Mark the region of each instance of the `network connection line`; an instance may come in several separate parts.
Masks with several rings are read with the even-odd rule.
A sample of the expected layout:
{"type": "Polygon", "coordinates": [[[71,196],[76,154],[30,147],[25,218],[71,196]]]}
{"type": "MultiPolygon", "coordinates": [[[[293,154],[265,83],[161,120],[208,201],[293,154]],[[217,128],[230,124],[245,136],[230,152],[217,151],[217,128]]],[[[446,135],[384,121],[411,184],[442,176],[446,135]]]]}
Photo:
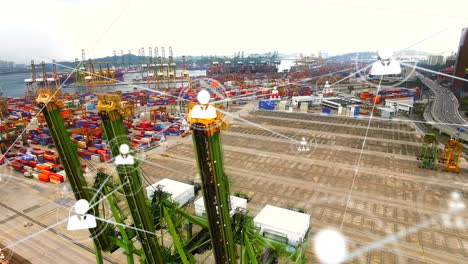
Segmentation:
{"type": "MultiPolygon", "coordinates": [[[[355,168],[351,185],[349,193],[347,199],[342,219],[340,226],[340,230],[342,230],[344,223],[349,203],[351,199],[355,182],[356,179],[359,172],[360,164],[364,150],[370,127],[373,115],[376,105],[377,101],[374,101],[374,102],[370,116],[365,134],[362,144],[362,145],[358,158],[357,163],[355,168]]],[[[379,92],[383,78],[383,76],[382,76],[378,85],[377,90],[377,94],[379,92]]]]}
{"type": "Polygon", "coordinates": [[[333,86],[346,80],[361,72],[366,70],[372,66],[372,64],[370,64],[366,66],[365,67],[358,70],[359,71],[354,72],[347,76],[329,85],[332,86],[333,86]]]}
{"type": "Polygon", "coordinates": [[[451,213],[441,214],[435,217],[403,230],[386,237],[380,240],[376,241],[371,244],[357,249],[347,255],[345,261],[350,261],[357,257],[358,257],[371,251],[382,247],[387,244],[392,243],[402,238],[412,234],[424,228],[426,228],[437,222],[438,222],[451,213]]]}
{"type": "Polygon", "coordinates": [[[113,190],[108,194],[106,195],[101,199],[90,206],[90,208],[92,208],[96,205],[105,200],[111,195],[119,190],[119,189],[128,184],[128,182],[126,182],[124,183],[113,190]]]}
{"type": "Polygon", "coordinates": [[[100,192],[107,182],[112,176],[113,174],[116,170],[116,166],[114,166],[113,170],[109,173],[108,174],[108,175],[104,181],[97,190],[95,194],[93,196],[89,202],[90,203],[97,197],[100,192]]]}
{"type": "MultiPolygon", "coordinates": [[[[50,101],[57,93],[62,88],[64,84],[70,77],[79,67],[81,64],[80,62],[74,69],[73,67],[73,71],[69,73],[64,82],[60,85],[49,99],[44,105],[31,120],[33,119],[37,119],[37,118],[45,108],[50,101]]],[[[27,131],[30,126],[31,126],[32,122],[29,122],[26,126],[18,136],[13,142],[7,149],[0,158],[0,161],[5,159],[5,154],[7,154],[12,148],[17,141],[22,138],[23,134],[27,131]]]]}
{"type": "Polygon", "coordinates": [[[39,231],[28,236],[4,247],[0,249],[0,251],[10,248],[16,245],[26,241],[48,230],[52,229],[52,228],[61,224],[64,223],[70,219],[68,218],[65,219],[60,221],[39,231]]]}
{"type": "Polygon", "coordinates": [[[136,157],[135,158],[135,159],[151,165],[154,166],[167,170],[178,173],[182,175],[184,175],[186,174],[181,171],[164,166],[161,165],[154,162],[148,161],[147,160],[136,157]]]}
{"type": "Polygon", "coordinates": [[[420,70],[435,74],[459,80],[466,82],[468,82],[468,79],[462,78],[457,76],[451,75],[436,71],[425,68],[410,64],[404,63],[400,63],[403,65],[414,68],[420,70]]]}
{"type": "Polygon", "coordinates": [[[98,220],[112,224],[124,227],[138,231],[144,232],[149,234],[157,236],[159,239],[160,235],[159,234],[142,229],[133,227],[134,226],[129,226],[121,223],[117,223],[117,222],[106,219],[105,219],[98,217],[94,217],[98,220]]]}

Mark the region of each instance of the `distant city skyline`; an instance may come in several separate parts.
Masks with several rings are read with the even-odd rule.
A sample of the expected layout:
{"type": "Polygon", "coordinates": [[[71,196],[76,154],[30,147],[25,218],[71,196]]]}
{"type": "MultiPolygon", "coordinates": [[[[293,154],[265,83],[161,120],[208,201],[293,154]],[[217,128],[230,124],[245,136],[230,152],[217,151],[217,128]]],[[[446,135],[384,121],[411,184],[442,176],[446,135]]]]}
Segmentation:
{"type": "Polygon", "coordinates": [[[339,0],[332,1],[318,0],[293,0],[288,2],[272,0],[249,1],[245,0],[229,1],[202,0],[198,1],[108,0],[42,0],[7,1],[2,4],[7,10],[0,18],[1,28],[0,59],[28,64],[30,60],[71,60],[81,57],[81,49],[85,49],[89,58],[111,56],[114,49],[119,56],[121,50],[137,55],[137,49],[143,47],[173,47],[175,56],[205,55],[232,56],[234,52],[243,51],[247,54],[269,52],[315,54],[320,51],[333,55],[359,51],[375,51],[383,44],[389,44],[396,50],[404,49],[416,43],[411,49],[446,55],[457,50],[462,27],[468,27],[468,20],[464,13],[468,8],[468,1],[460,0],[444,1],[396,1],[360,0],[353,1],[339,0]]]}

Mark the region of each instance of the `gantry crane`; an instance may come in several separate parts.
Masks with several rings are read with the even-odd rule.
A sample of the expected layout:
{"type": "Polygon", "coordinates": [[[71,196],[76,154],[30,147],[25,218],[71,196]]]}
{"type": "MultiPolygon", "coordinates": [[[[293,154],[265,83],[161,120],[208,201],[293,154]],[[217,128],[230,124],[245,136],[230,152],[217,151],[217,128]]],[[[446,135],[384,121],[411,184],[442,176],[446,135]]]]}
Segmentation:
{"type": "Polygon", "coordinates": [[[185,88],[184,87],[184,82],[187,83],[188,88],[190,85],[190,77],[189,73],[187,69],[185,56],[182,56],[182,64],[181,81],[181,87],[185,88]]]}
{"type": "MultiPolygon", "coordinates": [[[[162,76],[163,86],[164,84],[164,83],[168,77],[168,72],[169,66],[167,62],[166,64],[165,51],[164,47],[161,47],[162,63],[162,67],[161,65],[162,71],[162,76]]],[[[169,82],[167,80],[167,86],[169,82]]]]}
{"type": "Polygon", "coordinates": [[[208,119],[192,118],[192,109],[195,104],[191,103],[189,106],[189,114],[188,118],[193,131],[193,139],[194,147],[197,159],[197,166],[202,182],[202,188],[204,200],[209,226],[210,235],[216,263],[236,263],[237,259],[235,246],[232,229],[230,213],[229,187],[227,177],[224,172],[222,154],[219,140],[221,128],[225,128],[226,126],[219,111],[217,111],[217,117],[208,119]]]}
{"type": "Polygon", "coordinates": [[[85,81],[86,91],[89,92],[90,92],[89,87],[91,87],[94,89],[91,91],[96,92],[96,79],[97,81],[96,74],[94,64],[94,63],[90,58],[89,60],[89,68],[87,72],[86,71],[85,81]]]}
{"type": "MultiPolygon", "coordinates": [[[[38,97],[36,101],[39,107],[43,108],[42,112],[47,123],[50,128],[50,134],[54,142],[60,157],[63,166],[66,173],[76,199],[78,200],[83,199],[90,201],[92,196],[88,189],[82,170],[76,168],[81,168],[76,150],[71,143],[62,118],[60,114],[60,108],[63,107],[62,102],[59,101],[55,89],[40,88],[38,97]]],[[[111,251],[113,248],[113,244],[109,236],[104,232],[99,231],[104,230],[102,222],[98,221],[96,228],[89,229],[94,242],[95,247],[97,251],[103,250],[106,251],[111,251]]],[[[102,263],[102,257],[98,251],[96,254],[98,263],[102,263]]],[[[98,210],[92,207],[90,213],[94,215],[98,215],[98,210]]]]}
{"type": "Polygon", "coordinates": [[[146,58],[144,48],[143,46],[141,49],[140,56],[141,54],[141,77],[143,81],[145,77],[144,74],[145,72],[147,75],[148,71],[148,65],[146,63],[146,58]]]}
{"type": "MultiPolygon", "coordinates": [[[[193,142],[198,171],[201,178],[203,198],[207,215],[207,225],[210,235],[215,260],[217,264],[234,263],[238,263],[239,259],[241,263],[260,263],[261,256],[267,251],[272,252],[274,256],[278,257],[286,255],[296,263],[304,263],[304,252],[303,248],[298,248],[290,255],[287,253],[285,245],[260,236],[255,230],[252,217],[248,216],[246,212],[238,211],[231,216],[231,207],[229,195],[229,181],[224,171],[220,139],[221,130],[227,129],[227,124],[222,120],[221,111],[218,107],[217,113],[215,118],[197,118],[191,113],[197,103],[191,102],[188,107],[189,111],[188,119],[191,126],[193,142]]],[[[210,105],[201,105],[201,107],[206,109],[210,105]]]]}
{"type": "Polygon", "coordinates": [[[168,69],[167,71],[168,83],[168,89],[176,89],[176,65],[175,61],[173,57],[172,47],[169,47],[168,69]]]}
{"type": "Polygon", "coordinates": [[[159,52],[157,47],[156,46],[154,50],[156,62],[155,67],[155,74],[154,79],[155,85],[155,89],[158,90],[160,89],[160,84],[161,82],[164,78],[164,72],[162,66],[162,57],[159,56],[159,52]]]}
{"type": "Polygon", "coordinates": [[[107,84],[112,84],[117,83],[115,76],[115,72],[110,68],[110,63],[108,62],[106,62],[106,68],[107,68],[106,72],[106,76],[107,76],[106,80],[105,80],[107,84]]]}
{"type": "Polygon", "coordinates": [[[26,94],[26,98],[29,99],[34,99],[37,95],[36,96],[37,91],[36,80],[36,67],[34,61],[35,60],[31,60],[31,80],[26,82],[26,87],[27,89],[26,94]]]}
{"type": "Polygon", "coordinates": [[[457,140],[453,138],[446,142],[444,149],[441,156],[439,160],[439,162],[444,163],[444,165],[443,170],[448,171],[459,173],[460,171],[459,167],[460,159],[463,153],[463,147],[461,143],[457,140]]]}
{"type": "Polygon", "coordinates": [[[147,76],[147,80],[148,88],[150,88],[150,83],[152,78],[154,78],[154,72],[155,66],[153,62],[153,58],[152,49],[153,48],[149,47],[149,63],[147,76]]]}
{"type": "Polygon", "coordinates": [[[438,148],[438,141],[436,138],[435,134],[431,133],[426,133],[423,139],[423,142],[420,151],[419,155],[417,157],[418,160],[422,160],[419,166],[421,168],[426,168],[435,169],[437,168],[438,148]]]}
{"type": "Polygon", "coordinates": [[[156,64],[157,68],[157,74],[155,79],[156,83],[156,90],[158,90],[163,86],[160,84],[164,84],[166,77],[164,70],[163,61],[162,57],[158,57],[158,63],[156,64]]]}
{"type": "MultiPolygon", "coordinates": [[[[124,222],[128,219],[128,215],[118,205],[124,195],[128,197],[132,196],[135,190],[134,187],[142,183],[135,177],[129,188],[124,188],[124,192],[116,192],[119,188],[110,175],[108,175],[102,171],[99,171],[96,176],[93,188],[97,189],[101,188],[101,192],[95,194],[98,201],[105,196],[108,201],[113,220],[117,222],[117,225],[103,225],[103,222],[97,221],[97,227],[89,229],[94,242],[95,248],[96,260],[98,264],[103,264],[103,257],[101,251],[110,252],[114,252],[119,247],[123,249],[123,253],[127,256],[127,263],[134,264],[134,255],[139,256],[141,263],[151,264],[156,263],[160,264],[164,263],[161,258],[159,251],[154,249],[156,237],[152,235],[141,236],[141,232],[136,232],[132,229],[126,228],[124,222]],[[143,250],[136,248],[134,238],[136,234],[138,237],[138,243],[142,245],[143,250]]],[[[44,88],[39,89],[39,95],[36,101],[39,107],[43,108],[42,112],[50,129],[50,133],[55,144],[61,160],[74,194],[77,200],[84,199],[91,202],[93,199],[83,175],[77,153],[76,149],[71,142],[60,113],[63,103],[59,100],[59,96],[56,92],[57,86],[53,89],[44,88]]],[[[136,228],[143,230],[152,230],[150,225],[141,225],[141,219],[147,218],[147,209],[145,214],[145,207],[128,201],[129,209],[132,213],[132,218],[136,228]]],[[[90,209],[89,213],[102,219],[106,219],[106,211],[103,204],[98,204],[90,209]]],[[[117,167],[119,175],[127,173],[128,167],[117,167]]],[[[113,117],[113,113],[106,113],[102,115],[113,117]]],[[[135,196],[141,199],[141,193],[136,193],[135,196]]],[[[119,129],[124,131],[123,126],[119,129]]]]}
{"type": "MultiPolygon", "coordinates": [[[[154,236],[155,229],[150,216],[142,186],[142,181],[136,164],[130,165],[117,165],[117,171],[125,193],[127,194],[127,202],[131,210],[134,226],[140,231],[136,231],[137,236],[142,245],[143,250],[142,257],[148,264],[164,264],[159,244],[155,235],[154,236]]],[[[133,114],[122,104],[120,96],[116,94],[98,94],[98,104],[97,109],[99,113],[106,138],[109,142],[109,146],[113,157],[120,155],[119,147],[123,144],[131,145],[125,131],[123,123],[123,117],[133,114]]]]}

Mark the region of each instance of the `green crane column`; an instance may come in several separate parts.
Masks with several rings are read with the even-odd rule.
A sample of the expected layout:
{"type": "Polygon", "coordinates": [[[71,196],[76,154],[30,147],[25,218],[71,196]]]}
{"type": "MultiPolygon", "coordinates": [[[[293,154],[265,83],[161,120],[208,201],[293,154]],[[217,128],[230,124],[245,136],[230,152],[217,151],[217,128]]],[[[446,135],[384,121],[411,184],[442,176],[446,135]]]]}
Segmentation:
{"type": "Polygon", "coordinates": [[[216,125],[216,120],[212,123],[196,123],[192,124],[193,132],[193,140],[199,173],[202,181],[202,186],[205,208],[209,224],[209,228],[215,259],[217,264],[232,263],[236,263],[236,250],[233,237],[231,224],[228,180],[224,172],[219,138],[220,132],[216,125]]]}
{"type": "MultiPolygon", "coordinates": [[[[136,168],[137,164],[131,165],[118,165],[117,170],[120,180],[123,185],[123,189],[126,194],[127,201],[130,208],[135,227],[146,231],[136,231],[139,241],[141,242],[144,253],[145,264],[164,264],[160,249],[156,235],[150,233],[155,233],[155,231],[146,202],[146,198],[143,191],[141,179],[136,168]]],[[[124,127],[122,118],[117,110],[107,112],[102,110],[99,113],[101,117],[105,135],[109,142],[109,146],[113,157],[120,155],[119,148],[121,144],[126,144],[130,146],[124,127]]]]}
{"type": "MultiPolygon", "coordinates": [[[[87,184],[84,178],[76,149],[72,144],[69,137],[68,132],[67,132],[57,104],[53,102],[49,102],[44,109],[43,112],[45,119],[50,130],[50,134],[54,142],[64,169],[68,178],[74,194],[77,200],[84,199],[89,202],[91,199],[91,195],[87,189],[86,191],[87,184]]],[[[112,245],[109,237],[106,236],[105,231],[98,235],[98,231],[101,230],[103,223],[98,221],[96,226],[98,227],[89,229],[92,236],[97,247],[102,250],[107,251],[111,250],[112,245]]],[[[98,215],[98,211],[93,208],[91,210],[93,215],[98,215]]],[[[39,100],[39,106],[41,107],[45,104],[39,100]]]]}

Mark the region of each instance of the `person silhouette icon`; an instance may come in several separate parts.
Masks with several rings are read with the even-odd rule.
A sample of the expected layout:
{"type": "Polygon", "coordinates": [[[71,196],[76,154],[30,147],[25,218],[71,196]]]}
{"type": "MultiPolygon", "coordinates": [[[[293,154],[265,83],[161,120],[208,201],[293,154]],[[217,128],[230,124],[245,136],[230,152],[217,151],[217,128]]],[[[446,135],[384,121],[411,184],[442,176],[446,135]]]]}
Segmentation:
{"type": "Polygon", "coordinates": [[[209,104],[210,99],[210,95],[208,91],[206,90],[201,90],[197,95],[197,99],[199,103],[200,104],[196,105],[191,109],[190,114],[190,118],[196,118],[207,119],[216,118],[217,116],[216,108],[213,105],[209,104]]]}
{"type": "Polygon", "coordinates": [[[392,58],[393,52],[391,48],[390,47],[384,46],[378,52],[378,60],[372,64],[370,74],[373,75],[387,75],[400,74],[401,70],[400,63],[392,58]]]}
{"type": "Polygon", "coordinates": [[[116,156],[115,159],[114,164],[117,165],[133,165],[134,163],[134,158],[130,153],[129,155],[130,150],[129,146],[126,144],[122,144],[119,148],[120,155],[116,156]]]}
{"type": "Polygon", "coordinates": [[[327,80],[324,85],[324,88],[322,90],[322,95],[324,94],[328,94],[333,93],[333,91],[331,87],[331,85],[327,80]]]}
{"type": "Polygon", "coordinates": [[[279,97],[279,93],[276,86],[275,88],[274,86],[273,90],[270,95],[270,98],[274,99],[278,99],[279,97]]]}
{"type": "Polygon", "coordinates": [[[298,146],[298,151],[310,151],[310,147],[309,147],[307,142],[305,138],[306,137],[302,137],[302,139],[301,139],[299,147],[298,146]]]}
{"type": "Polygon", "coordinates": [[[85,213],[90,209],[90,207],[89,202],[84,199],[79,199],[75,204],[74,208],[77,215],[74,215],[70,217],[68,222],[67,229],[68,231],[94,228],[97,226],[95,217],[93,215],[85,213]]]}

